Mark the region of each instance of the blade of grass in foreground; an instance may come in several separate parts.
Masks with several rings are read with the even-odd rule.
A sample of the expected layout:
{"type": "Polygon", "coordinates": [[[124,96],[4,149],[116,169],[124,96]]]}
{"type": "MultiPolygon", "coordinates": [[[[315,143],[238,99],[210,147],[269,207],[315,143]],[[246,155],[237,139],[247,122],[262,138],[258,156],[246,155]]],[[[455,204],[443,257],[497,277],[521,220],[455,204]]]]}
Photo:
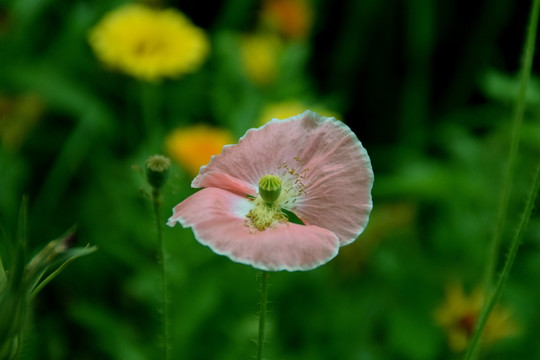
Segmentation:
{"type": "Polygon", "coordinates": [[[499,206],[496,224],[491,241],[491,245],[485,277],[485,282],[486,292],[489,292],[492,285],[498,258],[499,258],[499,251],[502,235],[505,227],[508,210],[508,206],[519,145],[525,105],[526,92],[531,74],[532,65],[535,47],[535,43],[538,20],[538,16],[540,5],[540,0],[534,0],[531,10],[526,40],[525,45],[523,62],[521,68],[519,93],[513,111],[510,148],[506,167],[506,171],[499,206]]]}
{"type": "Polygon", "coordinates": [[[532,187],[529,195],[517,229],[512,239],[505,264],[491,297],[485,303],[480,314],[474,334],[465,356],[465,360],[476,359],[478,352],[478,345],[483,330],[491,312],[501,297],[502,291],[506,283],[520,245],[523,234],[528,224],[537,196],[540,185],[540,166],[538,166],[534,178],[532,187]]]}
{"type": "Polygon", "coordinates": [[[464,359],[469,360],[477,359],[479,351],[479,345],[483,330],[491,312],[499,300],[503,289],[505,285],[518,250],[523,233],[528,223],[540,184],[539,179],[540,166],[537,170],[534,178],[533,185],[518,227],[512,239],[504,267],[492,293],[491,290],[498,258],[501,239],[506,223],[508,205],[518,152],[521,128],[525,105],[525,97],[531,73],[534,54],[540,4],[540,0],[533,0],[528,26],[520,78],[520,88],[516,101],[513,114],[511,139],[506,171],[499,208],[495,231],[494,231],[486,270],[485,281],[486,294],[490,294],[484,304],[475,328],[475,331],[467,349],[464,359]]]}

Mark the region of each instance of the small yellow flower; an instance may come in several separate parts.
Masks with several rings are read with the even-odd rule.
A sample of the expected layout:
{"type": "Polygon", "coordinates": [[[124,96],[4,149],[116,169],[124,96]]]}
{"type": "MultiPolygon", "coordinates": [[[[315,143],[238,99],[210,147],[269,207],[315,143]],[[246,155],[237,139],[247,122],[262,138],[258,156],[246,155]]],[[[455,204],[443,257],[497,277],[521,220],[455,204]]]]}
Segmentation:
{"type": "MultiPolygon", "coordinates": [[[[445,330],[447,337],[449,346],[453,351],[458,352],[464,351],[467,347],[469,342],[472,337],[476,323],[482,308],[484,296],[483,292],[478,288],[473,291],[469,296],[465,295],[461,285],[457,284],[450,284],[446,290],[446,297],[444,303],[436,310],[434,315],[437,324],[445,330]]],[[[514,335],[518,332],[518,328],[514,321],[511,319],[509,311],[497,306],[493,310],[486,323],[482,337],[482,342],[487,345],[492,344],[500,340],[514,335]]]]}
{"type": "Polygon", "coordinates": [[[224,145],[231,144],[235,142],[231,132],[225,129],[216,128],[205,125],[197,125],[189,128],[180,128],[173,131],[165,140],[166,149],[171,158],[186,169],[190,175],[194,176],[198,174],[200,167],[207,164],[212,156],[220,153],[224,145]]]}
{"type": "Polygon", "coordinates": [[[267,26],[273,29],[285,37],[291,39],[304,39],[309,33],[311,29],[313,20],[313,12],[308,0],[265,0],[263,4],[262,13],[262,17],[267,26]]]}
{"type": "Polygon", "coordinates": [[[136,4],[128,4],[113,11],[105,16],[91,31],[89,35],[89,41],[98,58],[107,65],[134,77],[148,81],[155,81],[165,77],[174,77],[196,71],[208,55],[209,47],[207,37],[201,29],[195,26],[181,13],[172,9],[156,9],[136,4]]]}
{"type": "Polygon", "coordinates": [[[262,86],[271,84],[275,79],[278,73],[279,65],[279,61],[282,51],[282,45],[280,41],[276,36],[269,34],[253,34],[251,35],[244,35],[240,40],[241,61],[246,75],[255,83],[262,86]]]}
{"type": "Polygon", "coordinates": [[[320,106],[307,106],[303,103],[299,101],[292,100],[290,101],[286,101],[274,103],[270,103],[263,108],[261,115],[258,122],[258,126],[263,125],[274,118],[281,119],[285,119],[301,113],[307,109],[309,109],[323,116],[330,117],[334,117],[339,120],[342,117],[337,113],[320,106]]]}

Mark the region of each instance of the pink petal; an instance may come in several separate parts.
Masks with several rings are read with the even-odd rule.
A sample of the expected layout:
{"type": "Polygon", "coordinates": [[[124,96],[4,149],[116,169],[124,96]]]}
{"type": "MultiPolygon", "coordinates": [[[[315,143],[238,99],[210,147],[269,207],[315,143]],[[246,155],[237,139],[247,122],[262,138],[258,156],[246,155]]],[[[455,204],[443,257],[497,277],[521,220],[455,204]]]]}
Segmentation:
{"type": "Polygon", "coordinates": [[[251,203],[247,198],[228,191],[216,188],[205,188],[189,197],[173,209],[173,215],[168,221],[168,225],[172,226],[177,222],[186,227],[192,227],[195,237],[200,243],[209,247],[218,254],[224,255],[237,262],[250,265],[256,268],[269,271],[286,270],[290,271],[303,270],[310,270],[327,262],[337,255],[339,244],[337,237],[331,231],[312,225],[306,226],[290,223],[277,225],[262,231],[255,230],[245,224],[245,216],[251,207],[251,203]]]}
{"type": "MultiPolygon", "coordinates": [[[[225,173],[220,172],[216,172],[207,178],[204,187],[214,187],[232,191],[241,194],[256,196],[258,193],[258,186],[254,187],[253,185],[225,173]]],[[[192,187],[198,188],[195,183],[197,176],[192,183],[192,187]]]]}
{"type": "Polygon", "coordinates": [[[275,173],[284,162],[298,172],[305,171],[306,176],[302,181],[307,191],[293,211],[306,223],[330,230],[338,236],[341,245],[345,245],[355,240],[367,224],[372,207],[371,191],[373,180],[373,172],[368,154],[354,133],[344,124],[332,118],[325,118],[307,110],[303,114],[284,120],[273,120],[262,127],[249,130],[240,140],[238,144],[224,147],[222,153],[213,157],[209,164],[201,168],[199,175],[193,180],[192,187],[205,187],[214,186],[235,191],[253,195],[257,190],[257,186],[260,176],[275,173]],[[236,180],[225,184],[220,181],[225,175],[236,180]],[[243,186],[231,186],[238,183],[243,186]],[[246,193],[246,187],[252,191],[246,193]]]}
{"type": "Polygon", "coordinates": [[[341,246],[351,243],[361,234],[367,225],[372,207],[371,191],[374,177],[369,156],[356,136],[345,124],[335,121],[326,121],[317,126],[317,133],[305,147],[299,157],[305,160],[306,178],[302,180],[307,190],[307,194],[297,203],[296,214],[308,224],[313,224],[330,230],[338,236],[341,246]]]}

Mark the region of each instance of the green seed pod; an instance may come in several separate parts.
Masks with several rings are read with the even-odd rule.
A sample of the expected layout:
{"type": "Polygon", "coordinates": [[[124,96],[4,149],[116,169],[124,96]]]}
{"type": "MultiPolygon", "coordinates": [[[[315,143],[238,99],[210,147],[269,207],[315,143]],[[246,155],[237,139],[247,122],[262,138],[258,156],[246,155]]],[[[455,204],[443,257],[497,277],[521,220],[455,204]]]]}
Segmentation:
{"type": "Polygon", "coordinates": [[[265,202],[269,204],[273,204],[279,197],[281,192],[281,179],[274,175],[266,175],[261,177],[259,181],[259,193],[261,197],[265,202]]]}

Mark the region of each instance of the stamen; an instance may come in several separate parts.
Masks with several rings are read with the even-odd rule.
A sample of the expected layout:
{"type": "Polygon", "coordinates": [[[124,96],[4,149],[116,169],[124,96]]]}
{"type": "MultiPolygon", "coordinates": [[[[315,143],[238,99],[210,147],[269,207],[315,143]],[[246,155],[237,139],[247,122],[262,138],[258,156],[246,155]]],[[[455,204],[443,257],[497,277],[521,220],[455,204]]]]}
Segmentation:
{"type": "MultiPolygon", "coordinates": [[[[292,212],[295,210],[298,198],[306,195],[306,188],[302,181],[306,176],[308,169],[290,167],[287,163],[283,163],[277,169],[277,175],[269,174],[260,178],[259,183],[259,196],[255,198],[249,198],[252,202],[252,207],[246,216],[246,224],[255,232],[265,230],[274,226],[279,223],[289,223],[289,216],[283,211],[292,212]]],[[[304,164],[299,158],[295,158],[296,162],[303,166],[304,164]]]]}

